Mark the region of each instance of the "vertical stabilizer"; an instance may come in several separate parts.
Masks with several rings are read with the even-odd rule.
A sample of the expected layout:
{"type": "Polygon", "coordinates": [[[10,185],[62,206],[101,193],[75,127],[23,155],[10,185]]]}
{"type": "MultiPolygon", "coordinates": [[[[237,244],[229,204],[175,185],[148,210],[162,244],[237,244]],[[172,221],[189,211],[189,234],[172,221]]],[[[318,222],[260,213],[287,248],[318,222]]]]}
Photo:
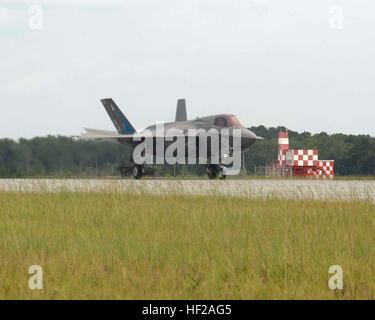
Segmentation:
{"type": "Polygon", "coordinates": [[[178,121],[185,121],[187,120],[186,103],[185,99],[179,99],[177,103],[176,115],[175,119],[176,123],[178,121]]]}
{"type": "Polygon", "coordinates": [[[101,101],[104,107],[111,119],[115,127],[120,134],[131,134],[135,132],[135,129],[125,116],[121,111],[114,101],[110,98],[106,99],[102,99],[101,101]]]}

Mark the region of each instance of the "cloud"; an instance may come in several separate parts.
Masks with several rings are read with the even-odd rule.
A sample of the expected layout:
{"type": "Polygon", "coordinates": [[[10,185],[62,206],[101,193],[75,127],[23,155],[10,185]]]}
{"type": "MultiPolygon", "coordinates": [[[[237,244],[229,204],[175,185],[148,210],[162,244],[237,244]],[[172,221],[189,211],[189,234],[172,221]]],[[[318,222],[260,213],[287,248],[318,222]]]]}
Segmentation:
{"type": "Polygon", "coordinates": [[[5,85],[2,90],[4,94],[15,95],[22,95],[37,94],[43,92],[41,91],[51,93],[56,89],[56,78],[47,72],[43,72],[39,70],[34,70],[21,78],[5,85]]]}
{"type": "MultiPolygon", "coordinates": [[[[114,97],[137,126],[144,127],[153,120],[173,118],[175,99],[182,97],[188,99],[190,116],[229,111],[235,113],[248,124],[276,125],[282,123],[292,128],[312,131],[325,130],[341,131],[342,124],[355,119],[354,113],[364,115],[372,122],[374,93],[370,86],[375,81],[374,74],[368,71],[375,53],[371,40],[374,28],[370,10],[359,8],[357,14],[362,18],[351,25],[347,22],[344,33],[329,33],[327,3],[323,0],[319,0],[308,5],[292,0],[282,3],[263,0],[94,0],[0,0],[0,30],[20,30],[16,37],[0,36],[0,95],[6,110],[5,118],[18,120],[21,112],[26,121],[21,132],[2,117],[1,129],[10,137],[31,136],[56,132],[71,134],[78,132],[82,126],[112,126],[110,120],[103,117],[103,111],[99,99],[105,97],[114,97]],[[32,4],[40,4],[44,11],[44,27],[42,31],[33,31],[28,29],[29,9],[32,4]],[[324,114],[317,122],[306,121],[306,115],[324,114]]],[[[360,128],[346,127],[374,134],[373,124],[362,121],[360,128]]]]}
{"type": "Polygon", "coordinates": [[[28,5],[30,6],[36,4],[48,6],[87,6],[92,7],[96,6],[105,7],[130,7],[142,5],[146,5],[149,7],[158,7],[169,6],[167,7],[181,6],[185,7],[187,6],[204,7],[208,8],[212,11],[223,8],[242,9],[249,10],[256,14],[262,15],[267,13],[269,9],[268,0],[235,0],[231,1],[225,0],[201,0],[197,1],[193,0],[161,0],[157,1],[151,0],[37,0],[39,1],[31,0],[4,0],[4,4],[9,6],[20,5],[28,5]]]}
{"type": "Polygon", "coordinates": [[[52,6],[55,5],[80,6],[84,5],[91,6],[125,6],[128,1],[120,0],[37,0],[39,1],[33,0],[4,0],[3,3],[10,6],[19,5],[33,5],[35,4],[52,6]]]}
{"type": "Polygon", "coordinates": [[[0,31],[12,31],[16,30],[25,29],[27,26],[27,11],[23,10],[17,10],[4,7],[0,7],[0,31]]]}

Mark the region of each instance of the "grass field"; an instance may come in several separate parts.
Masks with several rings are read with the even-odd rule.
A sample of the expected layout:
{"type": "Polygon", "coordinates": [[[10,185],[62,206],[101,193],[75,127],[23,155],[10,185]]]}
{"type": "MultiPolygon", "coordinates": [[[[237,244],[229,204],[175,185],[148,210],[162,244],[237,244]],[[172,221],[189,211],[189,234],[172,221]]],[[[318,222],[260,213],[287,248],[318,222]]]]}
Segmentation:
{"type": "Polygon", "coordinates": [[[295,201],[278,199],[256,200],[233,198],[173,196],[156,197],[145,195],[132,195],[115,192],[104,194],[94,193],[0,193],[0,299],[296,299],[375,299],[375,204],[368,202],[295,201]],[[334,291],[328,288],[328,270],[331,265],[339,265],[343,268],[344,289],[334,291]],[[30,290],[28,286],[30,265],[40,265],[43,269],[44,290],[30,290]]]}

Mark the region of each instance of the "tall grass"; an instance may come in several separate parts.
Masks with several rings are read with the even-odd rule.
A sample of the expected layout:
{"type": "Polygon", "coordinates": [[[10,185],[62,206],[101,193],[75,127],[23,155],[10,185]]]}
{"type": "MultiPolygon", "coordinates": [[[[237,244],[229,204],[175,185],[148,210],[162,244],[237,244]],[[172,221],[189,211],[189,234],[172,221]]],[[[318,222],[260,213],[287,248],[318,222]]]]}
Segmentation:
{"type": "Polygon", "coordinates": [[[0,298],[5,299],[237,299],[375,299],[375,204],[370,202],[326,201],[297,201],[277,199],[247,199],[224,197],[131,195],[117,192],[105,193],[67,192],[45,193],[0,193],[0,298]],[[331,265],[339,265],[343,268],[344,290],[334,291],[328,288],[328,270],[331,265]],[[44,270],[44,290],[29,290],[28,267],[37,264],[44,270]]]}

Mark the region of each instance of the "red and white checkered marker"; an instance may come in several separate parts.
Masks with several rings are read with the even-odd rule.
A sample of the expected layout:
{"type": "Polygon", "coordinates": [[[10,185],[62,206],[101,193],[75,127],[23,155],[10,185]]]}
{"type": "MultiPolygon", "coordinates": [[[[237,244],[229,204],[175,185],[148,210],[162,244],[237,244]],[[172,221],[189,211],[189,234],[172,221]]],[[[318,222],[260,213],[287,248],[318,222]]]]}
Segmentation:
{"type": "Polygon", "coordinates": [[[331,177],[335,176],[334,175],[334,160],[319,160],[318,154],[318,150],[314,149],[310,149],[306,150],[302,149],[293,150],[289,150],[289,139],[288,132],[278,132],[278,163],[280,167],[288,167],[293,169],[293,175],[302,175],[306,176],[311,175],[331,177]]]}
{"type": "Polygon", "coordinates": [[[334,175],[334,161],[332,160],[319,160],[319,165],[318,165],[320,172],[321,170],[321,175],[324,175],[329,177],[333,177],[334,175]]]}
{"type": "Polygon", "coordinates": [[[286,156],[285,155],[286,151],[290,150],[289,149],[289,139],[288,132],[279,132],[278,135],[278,158],[279,164],[280,166],[285,165],[286,156]]]}
{"type": "Polygon", "coordinates": [[[300,150],[290,150],[286,152],[286,164],[288,165],[300,167],[317,166],[319,165],[318,156],[318,150],[312,149],[308,150],[304,150],[298,149],[300,150]]]}

